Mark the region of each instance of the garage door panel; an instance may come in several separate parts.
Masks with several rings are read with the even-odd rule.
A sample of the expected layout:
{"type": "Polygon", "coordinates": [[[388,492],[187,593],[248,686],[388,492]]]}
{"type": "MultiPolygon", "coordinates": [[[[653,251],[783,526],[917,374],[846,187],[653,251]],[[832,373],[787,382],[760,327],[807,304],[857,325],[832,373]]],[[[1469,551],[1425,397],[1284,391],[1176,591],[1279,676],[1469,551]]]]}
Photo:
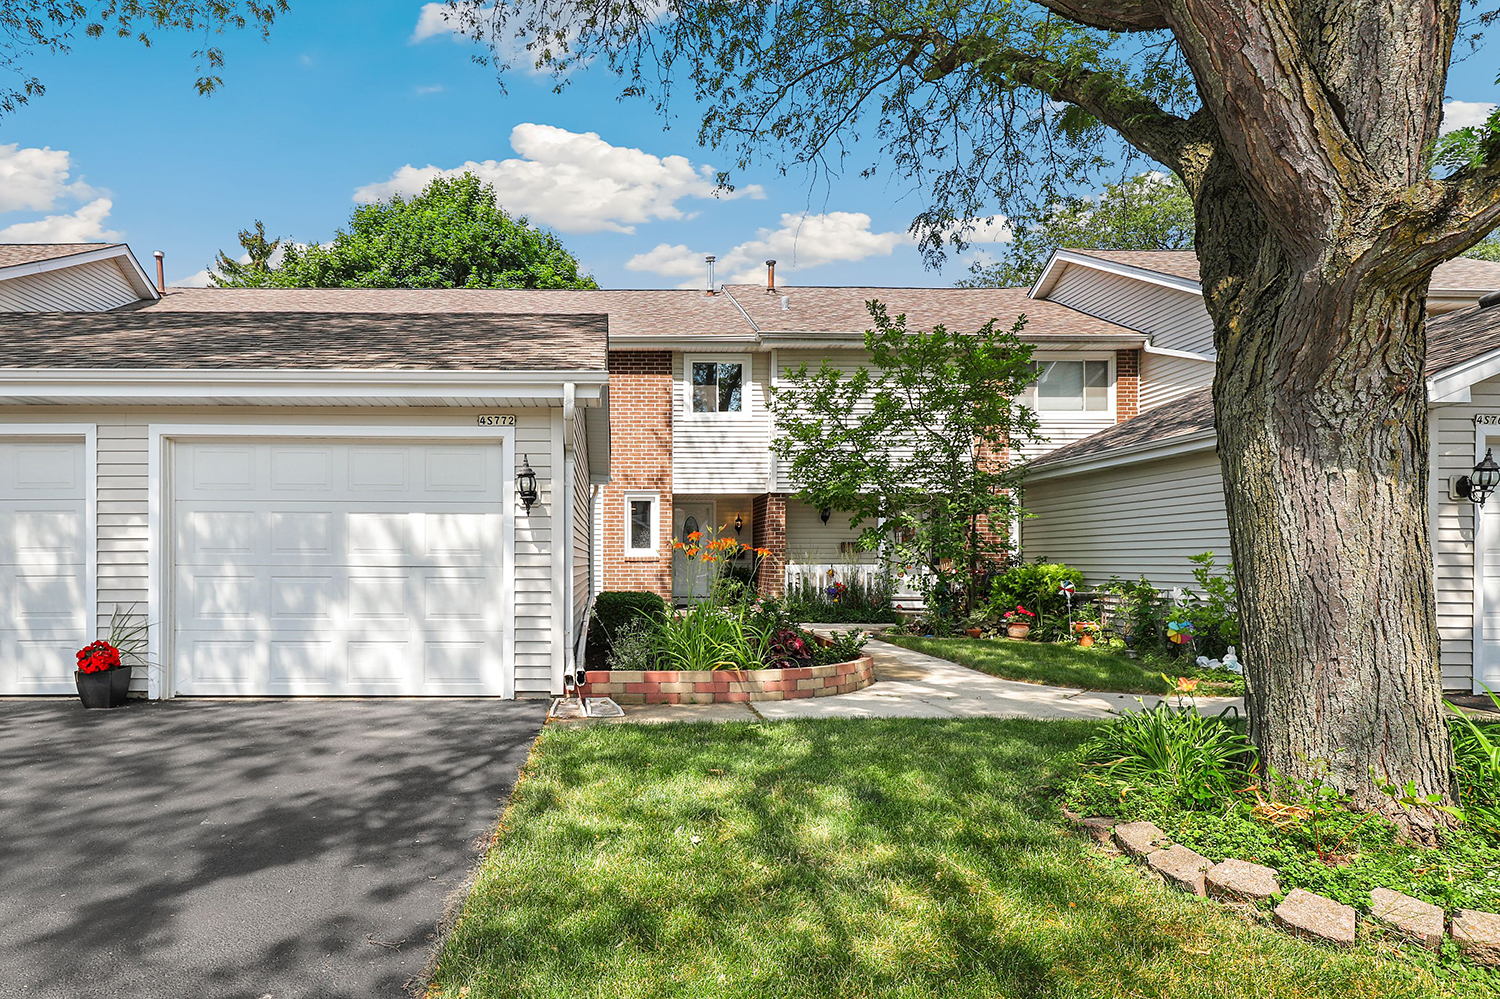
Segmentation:
{"type": "MultiPolygon", "coordinates": [[[[206,488],[196,448],[236,453],[244,449],[182,443],[175,479],[185,492],[173,496],[175,551],[174,630],[181,646],[178,691],[190,694],[500,694],[504,629],[500,613],[503,518],[499,444],[457,445],[316,442],[308,446],[266,442],[249,446],[236,467],[253,469],[259,477],[231,500],[206,488]]],[[[239,482],[223,453],[210,462],[218,482],[239,482]]]]}
{"type": "Polygon", "coordinates": [[[85,444],[80,440],[0,440],[0,694],[72,693],[76,651],[89,640],[92,609],[87,606],[87,573],[90,560],[87,548],[85,444]]]}

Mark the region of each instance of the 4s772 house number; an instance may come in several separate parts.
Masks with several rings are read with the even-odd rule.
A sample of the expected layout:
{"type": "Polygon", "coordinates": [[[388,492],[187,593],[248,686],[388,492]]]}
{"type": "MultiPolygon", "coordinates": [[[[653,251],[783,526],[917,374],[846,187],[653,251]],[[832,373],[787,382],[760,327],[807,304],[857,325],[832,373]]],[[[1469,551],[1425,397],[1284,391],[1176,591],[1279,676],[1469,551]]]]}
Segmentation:
{"type": "Polygon", "coordinates": [[[478,425],[482,427],[495,427],[516,426],[516,415],[508,415],[482,414],[477,417],[478,425]]]}

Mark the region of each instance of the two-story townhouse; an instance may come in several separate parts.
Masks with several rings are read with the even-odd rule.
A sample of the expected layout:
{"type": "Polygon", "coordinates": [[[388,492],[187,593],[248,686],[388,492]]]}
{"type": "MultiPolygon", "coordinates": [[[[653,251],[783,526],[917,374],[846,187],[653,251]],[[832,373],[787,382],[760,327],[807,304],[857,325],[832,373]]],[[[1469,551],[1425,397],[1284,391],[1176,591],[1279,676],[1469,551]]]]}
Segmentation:
{"type": "MultiPolygon", "coordinates": [[[[1163,590],[1193,586],[1191,555],[1211,550],[1227,561],[1230,549],[1223,480],[1216,452],[1211,388],[1214,365],[1212,326],[1199,289],[1196,258],[1185,252],[1058,251],[1031,292],[1135,328],[1149,336],[1142,353],[1141,415],[1035,458],[1028,468],[1023,500],[1031,516],[1022,522],[1022,547],[1027,557],[1061,561],[1080,569],[1091,582],[1145,576],[1163,590]]],[[[1428,490],[1444,686],[1465,691],[1500,687],[1500,501],[1476,507],[1459,483],[1492,446],[1500,449],[1500,294],[1500,262],[1460,259],[1439,266],[1430,295],[1426,375],[1431,449],[1428,490]]]]}

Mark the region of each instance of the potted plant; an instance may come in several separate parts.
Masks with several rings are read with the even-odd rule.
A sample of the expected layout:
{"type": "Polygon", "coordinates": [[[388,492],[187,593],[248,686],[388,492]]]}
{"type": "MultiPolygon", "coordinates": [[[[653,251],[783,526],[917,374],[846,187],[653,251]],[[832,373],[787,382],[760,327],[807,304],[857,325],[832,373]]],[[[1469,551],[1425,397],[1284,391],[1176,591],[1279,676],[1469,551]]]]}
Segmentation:
{"type": "Polygon", "coordinates": [[[989,622],[989,615],[982,611],[971,615],[966,619],[964,633],[969,637],[975,639],[981,638],[989,622]]]}
{"type": "Polygon", "coordinates": [[[133,607],[123,610],[117,606],[111,618],[109,639],[98,639],[76,653],[75,683],[82,705],[86,708],[114,708],[126,703],[131,676],[131,664],[146,662],[142,654],[148,627],[144,622],[133,621],[133,607]]]}
{"type": "Polygon", "coordinates": [[[1003,616],[1008,637],[1015,639],[1026,639],[1037,615],[1018,604],[1014,610],[1007,611],[1003,616]]]}
{"type": "Polygon", "coordinates": [[[1096,622],[1086,621],[1078,621],[1073,624],[1073,631],[1081,648],[1091,648],[1095,643],[1099,627],[1096,622]]]}

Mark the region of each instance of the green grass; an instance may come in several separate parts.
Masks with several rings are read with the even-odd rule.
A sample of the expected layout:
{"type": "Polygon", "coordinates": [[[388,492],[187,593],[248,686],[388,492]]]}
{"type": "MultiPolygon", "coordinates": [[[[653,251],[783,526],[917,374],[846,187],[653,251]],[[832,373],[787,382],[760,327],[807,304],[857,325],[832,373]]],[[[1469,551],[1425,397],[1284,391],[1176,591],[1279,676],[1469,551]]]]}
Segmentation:
{"type": "Polygon", "coordinates": [[[1090,733],[1090,723],[977,719],[785,722],[773,724],[549,727],[540,740],[456,927],[441,951],[431,995],[446,999],[504,997],[905,997],[1191,997],[1283,999],[1330,996],[1411,997],[1475,995],[1433,967],[1411,964],[1364,944],[1350,953],[1324,948],[1241,919],[1215,904],[1168,890],[1120,859],[1105,857],[1062,826],[1045,788],[1060,777],[1061,757],[1090,733]]]}
{"type": "Polygon", "coordinates": [[[1158,672],[1148,671],[1122,655],[1100,648],[1084,649],[1074,644],[1061,644],[1003,639],[931,638],[903,635],[880,635],[880,640],[949,660],[979,671],[1007,679],[1090,690],[1156,694],[1166,693],[1170,687],[1158,672]]]}

